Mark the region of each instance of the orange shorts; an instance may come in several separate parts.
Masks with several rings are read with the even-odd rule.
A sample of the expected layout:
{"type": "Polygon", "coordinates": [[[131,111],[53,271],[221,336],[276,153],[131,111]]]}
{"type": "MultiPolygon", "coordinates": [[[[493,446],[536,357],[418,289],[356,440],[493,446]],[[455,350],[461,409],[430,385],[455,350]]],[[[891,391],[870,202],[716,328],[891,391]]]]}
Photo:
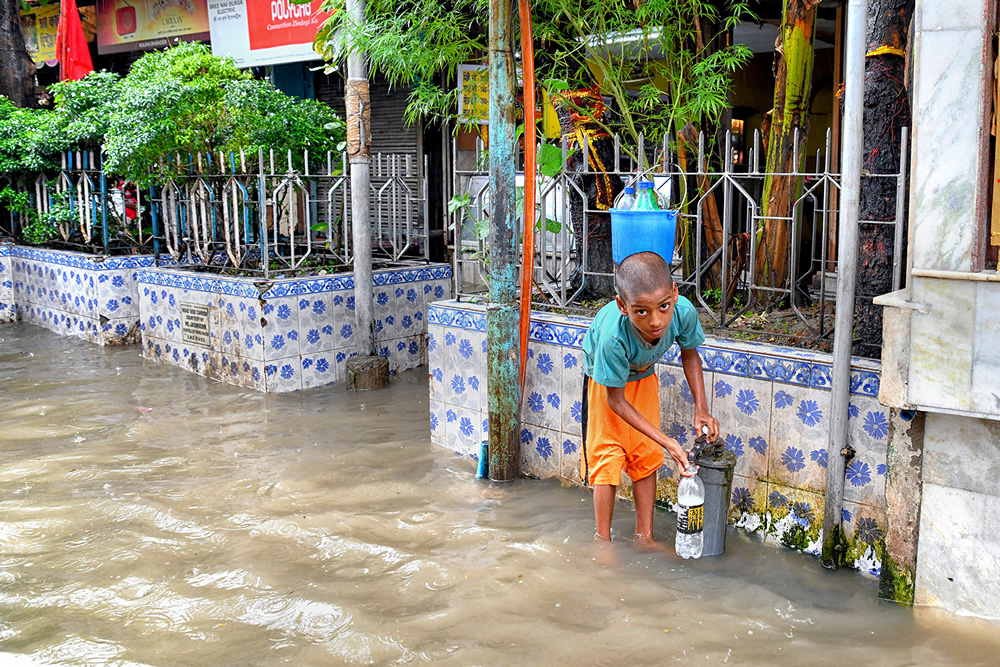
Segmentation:
{"type": "MultiPolygon", "coordinates": [[[[586,395],[587,401],[586,434],[580,475],[592,485],[619,485],[623,469],[633,481],[641,480],[653,473],[664,463],[664,451],[662,447],[633,428],[610,409],[607,398],[607,388],[587,377],[586,395]]],[[[658,429],[660,422],[660,411],[658,378],[655,373],[646,378],[625,384],[625,399],[658,429]]]]}

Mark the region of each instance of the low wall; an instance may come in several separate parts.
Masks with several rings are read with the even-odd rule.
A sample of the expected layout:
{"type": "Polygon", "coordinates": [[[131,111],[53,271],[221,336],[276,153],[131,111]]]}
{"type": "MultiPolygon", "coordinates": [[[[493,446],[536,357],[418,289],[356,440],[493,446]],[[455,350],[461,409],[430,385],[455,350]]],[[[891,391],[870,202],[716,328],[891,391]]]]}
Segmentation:
{"type": "MultiPolygon", "coordinates": [[[[172,269],[152,268],[138,272],[138,296],[144,357],[177,366],[229,383],[266,392],[289,392],[343,381],[346,377],[346,359],[356,355],[353,274],[263,281],[172,269]]],[[[451,266],[442,263],[373,271],[376,351],[390,360],[390,371],[406,370],[426,363],[426,303],[450,296],[451,266]]]]}
{"type": "MultiPolygon", "coordinates": [[[[826,451],[830,426],[832,356],[806,350],[709,338],[700,349],[711,412],[720,420],[722,437],[737,457],[729,520],[741,528],[769,536],[790,547],[814,554],[820,553],[826,476],[826,451]]],[[[582,341],[590,320],[534,313],[530,330],[527,375],[522,411],[521,470],[534,477],[557,477],[580,485],[582,369],[582,341]]],[[[432,437],[435,443],[476,458],[487,427],[485,307],[448,300],[428,307],[428,354],[432,437]]],[[[855,358],[852,366],[849,441],[857,452],[846,467],[844,526],[849,542],[848,560],[859,570],[879,574],[886,522],[885,488],[888,410],[878,403],[879,363],[855,358]]],[[[687,446],[693,441],[693,400],[680,366],[679,351],[675,345],[657,364],[661,396],[661,428],[687,446]]],[[[671,505],[676,499],[677,472],[669,459],[659,473],[658,500],[671,505]]]]}
{"type": "MultiPolygon", "coordinates": [[[[102,257],[75,252],[31,248],[22,246],[8,246],[12,279],[12,297],[8,304],[13,304],[17,319],[44,327],[57,333],[75,337],[101,345],[131,344],[138,341],[138,309],[135,280],[136,270],[153,265],[152,256],[102,257]]],[[[7,281],[0,271],[0,280],[7,281]]],[[[0,292],[0,303],[4,294],[0,292]]]]}

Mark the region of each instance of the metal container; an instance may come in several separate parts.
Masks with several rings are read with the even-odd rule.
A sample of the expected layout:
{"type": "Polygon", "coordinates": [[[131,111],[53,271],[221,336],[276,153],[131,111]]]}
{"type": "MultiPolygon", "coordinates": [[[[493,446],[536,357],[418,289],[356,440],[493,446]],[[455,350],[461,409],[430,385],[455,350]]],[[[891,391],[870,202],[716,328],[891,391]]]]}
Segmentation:
{"type": "Polygon", "coordinates": [[[721,447],[721,445],[699,453],[697,464],[700,468],[699,473],[705,488],[704,521],[704,539],[703,556],[721,555],[724,551],[734,468],[737,460],[735,454],[721,447]]]}

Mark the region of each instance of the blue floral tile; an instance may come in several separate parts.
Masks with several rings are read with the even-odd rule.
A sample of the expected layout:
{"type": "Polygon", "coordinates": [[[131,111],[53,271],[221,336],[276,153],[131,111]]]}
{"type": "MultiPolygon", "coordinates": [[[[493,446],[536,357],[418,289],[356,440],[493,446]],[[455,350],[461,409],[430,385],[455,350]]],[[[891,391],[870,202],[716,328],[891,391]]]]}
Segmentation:
{"type": "Polygon", "coordinates": [[[444,427],[446,436],[445,446],[449,449],[464,456],[478,455],[480,451],[480,445],[483,439],[482,432],[482,419],[480,411],[446,404],[445,411],[444,427]]]}
{"type": "Polygon", "coordinates": [[[531,343],[528,349],[525,384],[521,414],[522,423],[529,424],[558,432],[561,429],[563,402],[571,398],[563,396],[562,387],[563,364],[562,347],[554,345],[531,343]]]}
{"type": "Polygon", "coordinates": [[[333,349],[328,351],[303,354],[301,360],[302,388],[306,389],[323,386],[344,380],[344,378],[338,376],[338,366],[336,362],[336,353],[333,349]]]}
{"type": "Polygon", "coordinates": [[[438,325],[430,325],[426,339],[430,400],[443,401],[445,397],[444,375],[446,370],[443,340],[445,327],[438,325]]]}
{"type": "MultiPolygon", "coordinates": [[[[767,507],[765,530],[769,535],[784,545],[816,555],[821,551],[821,534],[824,518],[825,500],[823,494],[811,492],[778,484],[763,484],[767,507]]],[[[758,499],[762,496],[759,484],[757,495],[758,499]]]]}
{"type": "Polygon", "coordinates": [[[883,406],[874,398],[852,395],[849,403],[848,422],[848,440],[855,451],[855,456],[846,462],[845,473],[844,496],[846,500],[884,508],[886,504],[885,496],[889,417],[889,409],[883,406]]]}
{"type": "MultiPolygon", "coordinates": [[[[237,296],[218,295],[212,310],[212,321],[211,330],[215,349],[229,357],[243,357],[248,356],[243,352],[245,336],[247,332],[257,328],[253,322],[246,322],[240,311],[241,302],[245,308],[244,300],[237,296]]],[[[167,314],[183,321],[180,302],[173,308],[166,309],[167,314]]],[[[179,334],[179,327],[171,329],[175,335],[179,334]]],[[[262,353],[258,358],[262,358],[262,353]]]]}
{"type": "Polygon", "coordinates": [[[301,362],[298,355],[285,357],[271,358],[264,361],[265,383],[267,392],[282,393],[297,391],[303,389],[302,368],[301,362]]]}
{"type": "Polygon", "coordinates": [[[444,329],[443,342],[443,355],[444,359],[443,376],[446,403],[478,410],[482,403],[484,378],[474,371],[477,364],[476,358],[480,353],[480,341],[483,334],[475,331],[466,331],[449,327],[444,329]]]}
{"type": "Polygon", "coordinates": [[[587,481],[581,477],[582,437],[578,435],[571,435],[564,432],[558,434],[559,440],[557,447],[560,454],[559,476],[572,484],[583,484],[587,481]]]}
{"type": "Polygon", "coordinates": [[[300,354],[299,341],[298,295],[271,299],[260,305],[260,315],[263,320],[261,332],[264,345],[265,360],[274,364],[274,360],[300,354]]]}
{"type": "Polygon", "coordinates": [[[429,403],[430,414],[429,418],[430,436],[433,443],[439,446],[445,446],[447,441],[446,434],[446,411],[447,407],[442,401],[431,399],[429,403]]]}
{"type": "Polygon", "coordinates": [[[712,412],[720,424],[720,437],[728,450],[737,456],[736,474],[756,478],[766,477],[768,473],[768,442],[771,435],[772,391],[775,386],[771,381],[728,376],[717,374],[710,389],[712,412]]]}
{"type": "Polygon", "coordinates": [[[356,348],[337,349],[333,356],[333,362],[336,366],[335,370],[337,381],[346,381],[347,375],[347,361],[352,358],[358,356],[358,352],[356,348]]]}
{"type": "Polygon", "coordinates": [[[563,347],[557,348],[559,356],[555,363],[560,364],[562,368],[562,386],[561,431],[565,434],[576,437],[582,436],[582,407],[584,374],[582,361],[583,357],[581,350],[563,347]]]}
{"type": "Polygon", "coordinates": [[[826,476],[826,462],[824,454],[826,450],[830,425],[830,391],[775,384],[771,400],[771,435],[768,444],[768,479],[788,486],[818,492],[825,490],[826,476]]]}
{"type": "Polygon", "coordinates": [[[329,279],[331,289],[326,291],[316,291],[309,293],[300,293],[295,300],[295,307],[298,312],[299,326],[299,347],[302,355],[311,355],[335,350],[338,330],[333,304],[332,279],[329,279]]]}
{"type": "MultiPolygon", "coordinates": [[[[688,435],[693,441],[694,399],[681,367],[662,364],[656,365],[660,385],[661,429],[669,435],[679,439],[679,435],[688,435]],[[677,425],[683,426],[683,430],[677,425]]],[[[716,375],[707,371],[703,371],[706,395],[706,400],[711,411],[711,389],[716,381],[716,375]]],[[[690,443],[684,446],[690,448],[690,443]]]]}
{"type": "Polygon", "coordinates": [[[332,322],[322,326],[319,330],[320,336],[332,337],[334,349],[338,350],[353,349],[356,344],[357,316],[356,312],[354,290],[335,290],[331,296],[330,305],[333,312],[332,322]]]}
{"type": "Polygon", "coordinates": [[[408,370],[422,366],[426,363],[426,336],[422,333],[418,333],[413,335],[394,340],[394,355],[398,366],[398,370],[403,371],[408,370]]]}
{"type": "Polygon", "coordinates": [[[736,474],[734,475],[730,493],[728,518],[730,523],[751,532],[756,532],[766,529],[767,494],[765,490],[767,486],[765,482],[755,477],[748,477],[736,474]]]}
{"type": "MultiPolygon", "coordinates": [[[[543,428],[536,425],[522,423],[520,431],[520,460],[522,472],[541,479],[560,476],[562,466],[561,461],[564,438],[561,433],[555,430],[543,428]]],[[[576,458],[571,451],[570,458],[576,458]]]]}
{"type": "Polygon", "coordinates": [[[842,515],[844,531],[849,545],[847,559],[855,569],[875,577],[880,576],[884,541],[887,529],[886,511],[882,508],[845,501],[842,515]]]}
{"type": "Polygon", "coordinates": [[[452,296],[451,280],[431,280],[422,284],[421,289],[425,305],[440,301],[450,300],[452,296]]]}

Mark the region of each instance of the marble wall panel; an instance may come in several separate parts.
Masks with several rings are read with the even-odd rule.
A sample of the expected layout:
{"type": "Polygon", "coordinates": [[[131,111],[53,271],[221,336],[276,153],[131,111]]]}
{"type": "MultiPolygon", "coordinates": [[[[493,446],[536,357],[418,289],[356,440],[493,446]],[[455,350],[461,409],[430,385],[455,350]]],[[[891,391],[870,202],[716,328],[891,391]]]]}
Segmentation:
{"type": "Polygon", "coordinates": [[[1000,528],[1000,496],[924,482],[923,489],[914,604],[941,607],[952,611],[994,618],[1000,617],[1000,545],[996,538],[1000,528]]]}
{"type": "MultiPolygon", "coordinates": [[[[986,73],[982,59],[983,29],[980,25],[970,29],[922,30],[915,36],[914,97],[914,118],[918,130],[914,136],[913,152],[920,158],[914,160],[910,181],[912,238],[917,240],[912,247],[913,267],[957,271],[972,271],[973,238],[979,231],[975,214],[978,163],[968,155],[977,149],[979,128],[982,120],[982,82],[986,73]]],[[[956,3],[936,3],[943,12],[950,12],[956,3]]],[[[923,3],[922,14],[930,3],[923,3]]]]}
{"type": "Polygon", "coordinates": [[[1000,477],[1000,421],[969,418],[946,414],[932,413],[927,415],[925,423],[923,482],[989,495],[998,495],[997,481],[1000,477]]]}
{"type": "Polygon", "coordinates": [[[968,411],[972,409],[972,350],[969,345],[975,339],[975,317],[970,315],[976,311],[976,283],[962,281],[915,278],[912,285],[914,302],[933,304],[929,313],[913,312],[911,316],[911,362],[909,376],[909,399],[913,405],[968,411]]]}
{"type": "Polygon", "coordinates": [[[976,289],[975,339],[973,343],[972,378],[971,394],[975,411],[981,414],[994,416],[1000,418],[1000,316],[1000,283],[979,282],[976,289]]]}

